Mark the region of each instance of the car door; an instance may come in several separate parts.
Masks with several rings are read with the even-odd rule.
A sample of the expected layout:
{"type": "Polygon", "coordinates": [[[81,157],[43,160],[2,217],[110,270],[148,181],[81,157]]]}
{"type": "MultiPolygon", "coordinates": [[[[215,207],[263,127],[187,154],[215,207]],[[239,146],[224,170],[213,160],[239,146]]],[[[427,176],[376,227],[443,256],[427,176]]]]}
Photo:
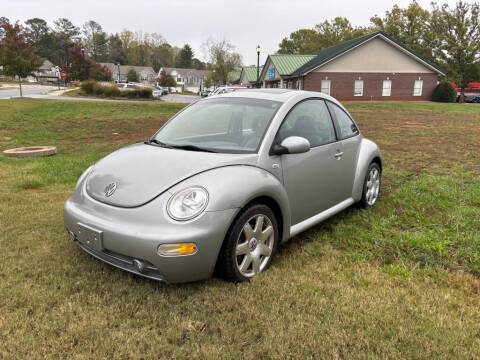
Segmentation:
{"type": "Polygon", "coordinates": [[[339,139],[342,155],[338,157],[338,162],[339,170],[342,175],[337,180],[338,191],[342,194],[343,200],[352,196],[352,192],[357,160],[359,145],[360,147],[361,138],[360,133],[355,123],[348,114],[340,107],[332,102],[328,101],[328,105],[336,127],[336,131],[339,139]]]}
{"type": "Polygon", "coordinates": [[[296,224],[323,211],[344,200],[344,193],[338,191],[338,178],[342,176],[342,166],[336,156],[342,152],[342,143],[337,140],[336,130],[326,103],[323,99],[309,99],[301,102],[294,107],[285,118],[278,132],[275,143],[279,144],[286,138],[292,136],[298,136],[306,138],[310,142],[311,148],[309,152],[297,154],[286,154],[281,156],[283,179],[290,203],[292,225],[296,224]]]}

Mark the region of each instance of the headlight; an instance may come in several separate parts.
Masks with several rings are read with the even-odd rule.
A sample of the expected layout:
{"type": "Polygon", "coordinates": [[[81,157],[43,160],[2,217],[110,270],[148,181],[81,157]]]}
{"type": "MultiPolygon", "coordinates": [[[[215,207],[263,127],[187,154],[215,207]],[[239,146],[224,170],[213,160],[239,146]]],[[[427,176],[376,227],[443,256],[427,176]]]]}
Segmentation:
{"type": "Polygon", "coordinates": [[[182,221],[189,220],[201,214],[205,209],[208,203],[208,194],[207,190],[199,186],[195,186],[177,192],[169,199],[167,206],[167,211],[170,217],[176,220],[182,221]]]}
{"type": "Polygon", "coordinates": [[[86,177],[91,171],[92,170],[94,165],[91,165],[90,167],[85,170],[79,178],[76,184],[76,189],[79,185],[86,177]]]}

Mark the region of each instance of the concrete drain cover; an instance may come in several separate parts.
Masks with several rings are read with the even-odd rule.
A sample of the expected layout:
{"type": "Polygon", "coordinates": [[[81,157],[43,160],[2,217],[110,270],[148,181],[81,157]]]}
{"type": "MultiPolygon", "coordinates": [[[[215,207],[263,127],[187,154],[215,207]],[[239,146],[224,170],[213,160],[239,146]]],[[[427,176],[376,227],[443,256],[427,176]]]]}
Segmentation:
{"type": "Polygon", "coordinates": [[[56,147],[52,146],[32,146],[30,147],[24,147],[11,149],[3,151],[3,155],[10,157],[22,158],[29,157],[35,157],[55,155],[57,152],[56,147]]]}

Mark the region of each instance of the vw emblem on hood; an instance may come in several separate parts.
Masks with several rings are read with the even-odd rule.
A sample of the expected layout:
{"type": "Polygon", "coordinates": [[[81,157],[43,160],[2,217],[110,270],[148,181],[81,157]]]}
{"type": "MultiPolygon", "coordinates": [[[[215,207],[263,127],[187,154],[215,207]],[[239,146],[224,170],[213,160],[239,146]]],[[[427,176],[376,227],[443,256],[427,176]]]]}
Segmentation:
{"type": "Polygon", "coordinates": [[[106,197],[111,197],[109,196],[113,195],[116,190],[117,186],[117,183],[115,182],[111,182],[113,183],[108,184],[104,190],[104,192],[106,197]]]}

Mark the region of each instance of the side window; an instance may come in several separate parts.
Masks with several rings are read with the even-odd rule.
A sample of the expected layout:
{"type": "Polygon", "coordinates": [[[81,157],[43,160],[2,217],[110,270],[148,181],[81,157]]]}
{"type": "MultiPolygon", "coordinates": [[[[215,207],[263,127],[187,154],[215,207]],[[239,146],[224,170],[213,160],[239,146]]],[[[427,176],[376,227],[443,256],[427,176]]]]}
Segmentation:
{"type": "Polygon", "coordinates": [[[342,139],[354,136],[360,132],[352,120],[347,114],[347,113],[335,104],[331,103],[331,108],[332,108],[336,118],[340,132],[340,135],[342,139]]]}
{"type": "Polygon", "coordinates": [[[279,130],[276,138],[279,143],[289,136],[298,136],[306,138],[310,142],[311,148],[336,141],[335,131],[332,120],[325,101],[317,99],[313,99],[304,101],[294,107],[287,116],[279,130]]]}

